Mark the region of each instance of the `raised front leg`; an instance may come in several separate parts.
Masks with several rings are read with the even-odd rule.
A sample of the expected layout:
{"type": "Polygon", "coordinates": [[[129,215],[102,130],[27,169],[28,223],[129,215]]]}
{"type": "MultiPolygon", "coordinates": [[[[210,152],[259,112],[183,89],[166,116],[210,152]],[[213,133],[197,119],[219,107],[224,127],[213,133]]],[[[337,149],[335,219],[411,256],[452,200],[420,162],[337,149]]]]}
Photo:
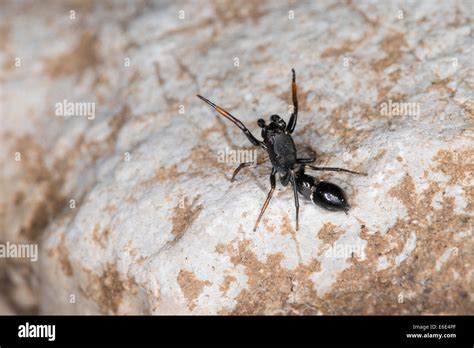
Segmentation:
{"type": "Polygon", "coordinates": [[[205,98],[199,95],[196,96],[205,102],[209,105],[221,115],[229,120],[233,123],[240,129],[242,130],[249,140],[253,145],[263,147],[261,148],[266,148],[266,146],[263,142],[258,140],[241,121],[236,118],[227,111],[221,107],[217,105],[205,98]]]}
{"type": "Polygon", "coordinates": [[[286,130],[291,134],[294,130],[296,126],[297,120],[298,110],[297,89],[295,77],[295,71],[296,70],[292,69],[292,75],[293,73],[292,82],[292,91],[293,111],[289,120],[286,130]]]}

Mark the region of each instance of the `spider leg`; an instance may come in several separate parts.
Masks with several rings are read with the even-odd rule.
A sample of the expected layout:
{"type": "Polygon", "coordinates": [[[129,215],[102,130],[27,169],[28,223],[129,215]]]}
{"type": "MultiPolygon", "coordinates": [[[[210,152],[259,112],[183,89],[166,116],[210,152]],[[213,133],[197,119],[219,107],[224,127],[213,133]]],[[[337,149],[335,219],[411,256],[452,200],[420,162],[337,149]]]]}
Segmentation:
{"type": "Polygon", "coordinates": [[[295,174],[293,170],[291,170],[290,173],[290,180],[292,184],[294,193],[294,197],[296,212],[296,231],[298,231],[299,227],[299,201],[297,187],[296,183],[295,174]]]}
{"type": "Polygon", "coordinates": [[[255,162],[244,162],[240,164],[239,165],[234,171],[231,180],[231,182],[233,182],[236,176],[240,171],[241,169],[254,165],[256,166],[261,164],[265,162],[266,162],[266,158],[265,160],[258,162],[258,160],[255,164],[255,162]]]}
{"type": "Polygon", "coordinates": [[[297,89],[295,77],[295,71],[296,70],[292,69],[292,75],[293,73],[292,80],[292,91],[293,111],[292,113],[286,129],[290,134],[293,133],[294,130],[296,126],[297,120],[298,110],[297,89]]]}
{"type": "Polygon", "coordinates": [[[367,173],[357,172],[342,168],[334,167],[317,167],[309,164],[305,164],[305,166],[313,170],[318,171],[330,171],[341,172],[345,172],[353,174],[367,176],[367,173]]]}
{"type": "Polygon", "coordinates": [[[242,130],[249,140],[253,145],[258,146],[265,148],[266,148],[266,146],[263,142],[258,140],[243,123],[232,115],[227,111],[221,107],[217,105],[205,98],[200,95],[196,96],[205,102],[209,105],[222,116],[228,119],[233,123],[240,129],[242,130]]]}
{"type": "Polygon", "coordinates": [[[317,159],[314,157],[310,157],[312,158],[300,158],[296,159],[296,163],[299,164],[308,164],[312,163],[317,159]]]}
{"type": "Polygon", "coordinates": [[[257,220],[254,227],[253,231],[256,231],[257,228],[261,218],[263,215],[272,197],[276,185],[276,181],[275,177],[276,171],[273,167],[271,172],[270,177],[271,188],[263,205],[260,212],[257,220]]]}

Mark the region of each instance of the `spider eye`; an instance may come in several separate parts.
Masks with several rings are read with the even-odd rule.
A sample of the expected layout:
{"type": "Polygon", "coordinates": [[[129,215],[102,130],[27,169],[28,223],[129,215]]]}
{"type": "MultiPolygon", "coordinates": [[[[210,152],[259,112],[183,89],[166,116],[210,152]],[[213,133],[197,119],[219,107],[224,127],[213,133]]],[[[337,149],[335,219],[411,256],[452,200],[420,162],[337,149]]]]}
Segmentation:
{"type": "Polygon", "coordinates": [[[257,123],[260,128],[266,127],[265,126],[265,121],[262,119],[258,119],[257,123]]]}
{"type": "Polygon", "coordinates": [[[280,119],[281,118],[277,115],[272,115],[270,118],[271,121],[274,122],[278,122],[280,119]]]}

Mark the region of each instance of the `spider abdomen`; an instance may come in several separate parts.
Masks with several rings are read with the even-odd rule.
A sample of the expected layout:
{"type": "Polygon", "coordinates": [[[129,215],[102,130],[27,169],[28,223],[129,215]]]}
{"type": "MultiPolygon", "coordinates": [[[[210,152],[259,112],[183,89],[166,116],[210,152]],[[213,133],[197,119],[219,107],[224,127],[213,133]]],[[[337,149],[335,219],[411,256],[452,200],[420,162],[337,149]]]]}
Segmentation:
{"type": "Polygon", "coordinates": [[[320,181],[313,188],[311,196],[311,200],[317,205],[325,209],[332,211],[348,211],[350,207],[347,201],[346,195],[342,189],[338,186],[334,184],[324,181],[320,181]]]}

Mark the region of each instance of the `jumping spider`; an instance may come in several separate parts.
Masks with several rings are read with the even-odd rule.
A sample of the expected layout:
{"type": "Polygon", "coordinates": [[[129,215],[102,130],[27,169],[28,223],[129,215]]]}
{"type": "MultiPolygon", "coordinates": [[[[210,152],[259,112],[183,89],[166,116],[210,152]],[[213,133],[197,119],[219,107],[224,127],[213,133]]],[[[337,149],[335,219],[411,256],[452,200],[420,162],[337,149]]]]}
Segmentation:
{"type": "MultiPolygon", "coordinates": [[[[233,116],[229,112],[200,95],[196,96],[209,105],[221,115],[229,120],[242,130],[252,144],[266,150],[272,164],[270,179],[271,188],[257,218],[254,228],[255,231],[272,197],[276,184],[276,174],[278,173],[282,185],[286,187],[290,181],[293,188],[296,211],[296,230],[298,230],[299,201],[298,192],[306,198],[326,210],[347,212],[350,208],[344,191],[337,185],[317,179],[305,173],[306,167],[316,171],[335,171],[361,175],[367,174],[336,167],[317,167],[310,164],[315,161],[315,157],[307,158],[298,158],[296,148],[291,134],[295,129],[297,121],[298,110],[297,89],[294,69],[292,69],[292,92],[293,110],[288,124],[278,115],[271,115],[269,125],[262,118],[257,121],[258,126],[262,129],[261,134],[263,141],[257,139],[242,122],[233,116]]],[[[233,173],[232,180],[242,168],[250,166],[255,162],[246,162],[240,164],[233,173]]]]}

